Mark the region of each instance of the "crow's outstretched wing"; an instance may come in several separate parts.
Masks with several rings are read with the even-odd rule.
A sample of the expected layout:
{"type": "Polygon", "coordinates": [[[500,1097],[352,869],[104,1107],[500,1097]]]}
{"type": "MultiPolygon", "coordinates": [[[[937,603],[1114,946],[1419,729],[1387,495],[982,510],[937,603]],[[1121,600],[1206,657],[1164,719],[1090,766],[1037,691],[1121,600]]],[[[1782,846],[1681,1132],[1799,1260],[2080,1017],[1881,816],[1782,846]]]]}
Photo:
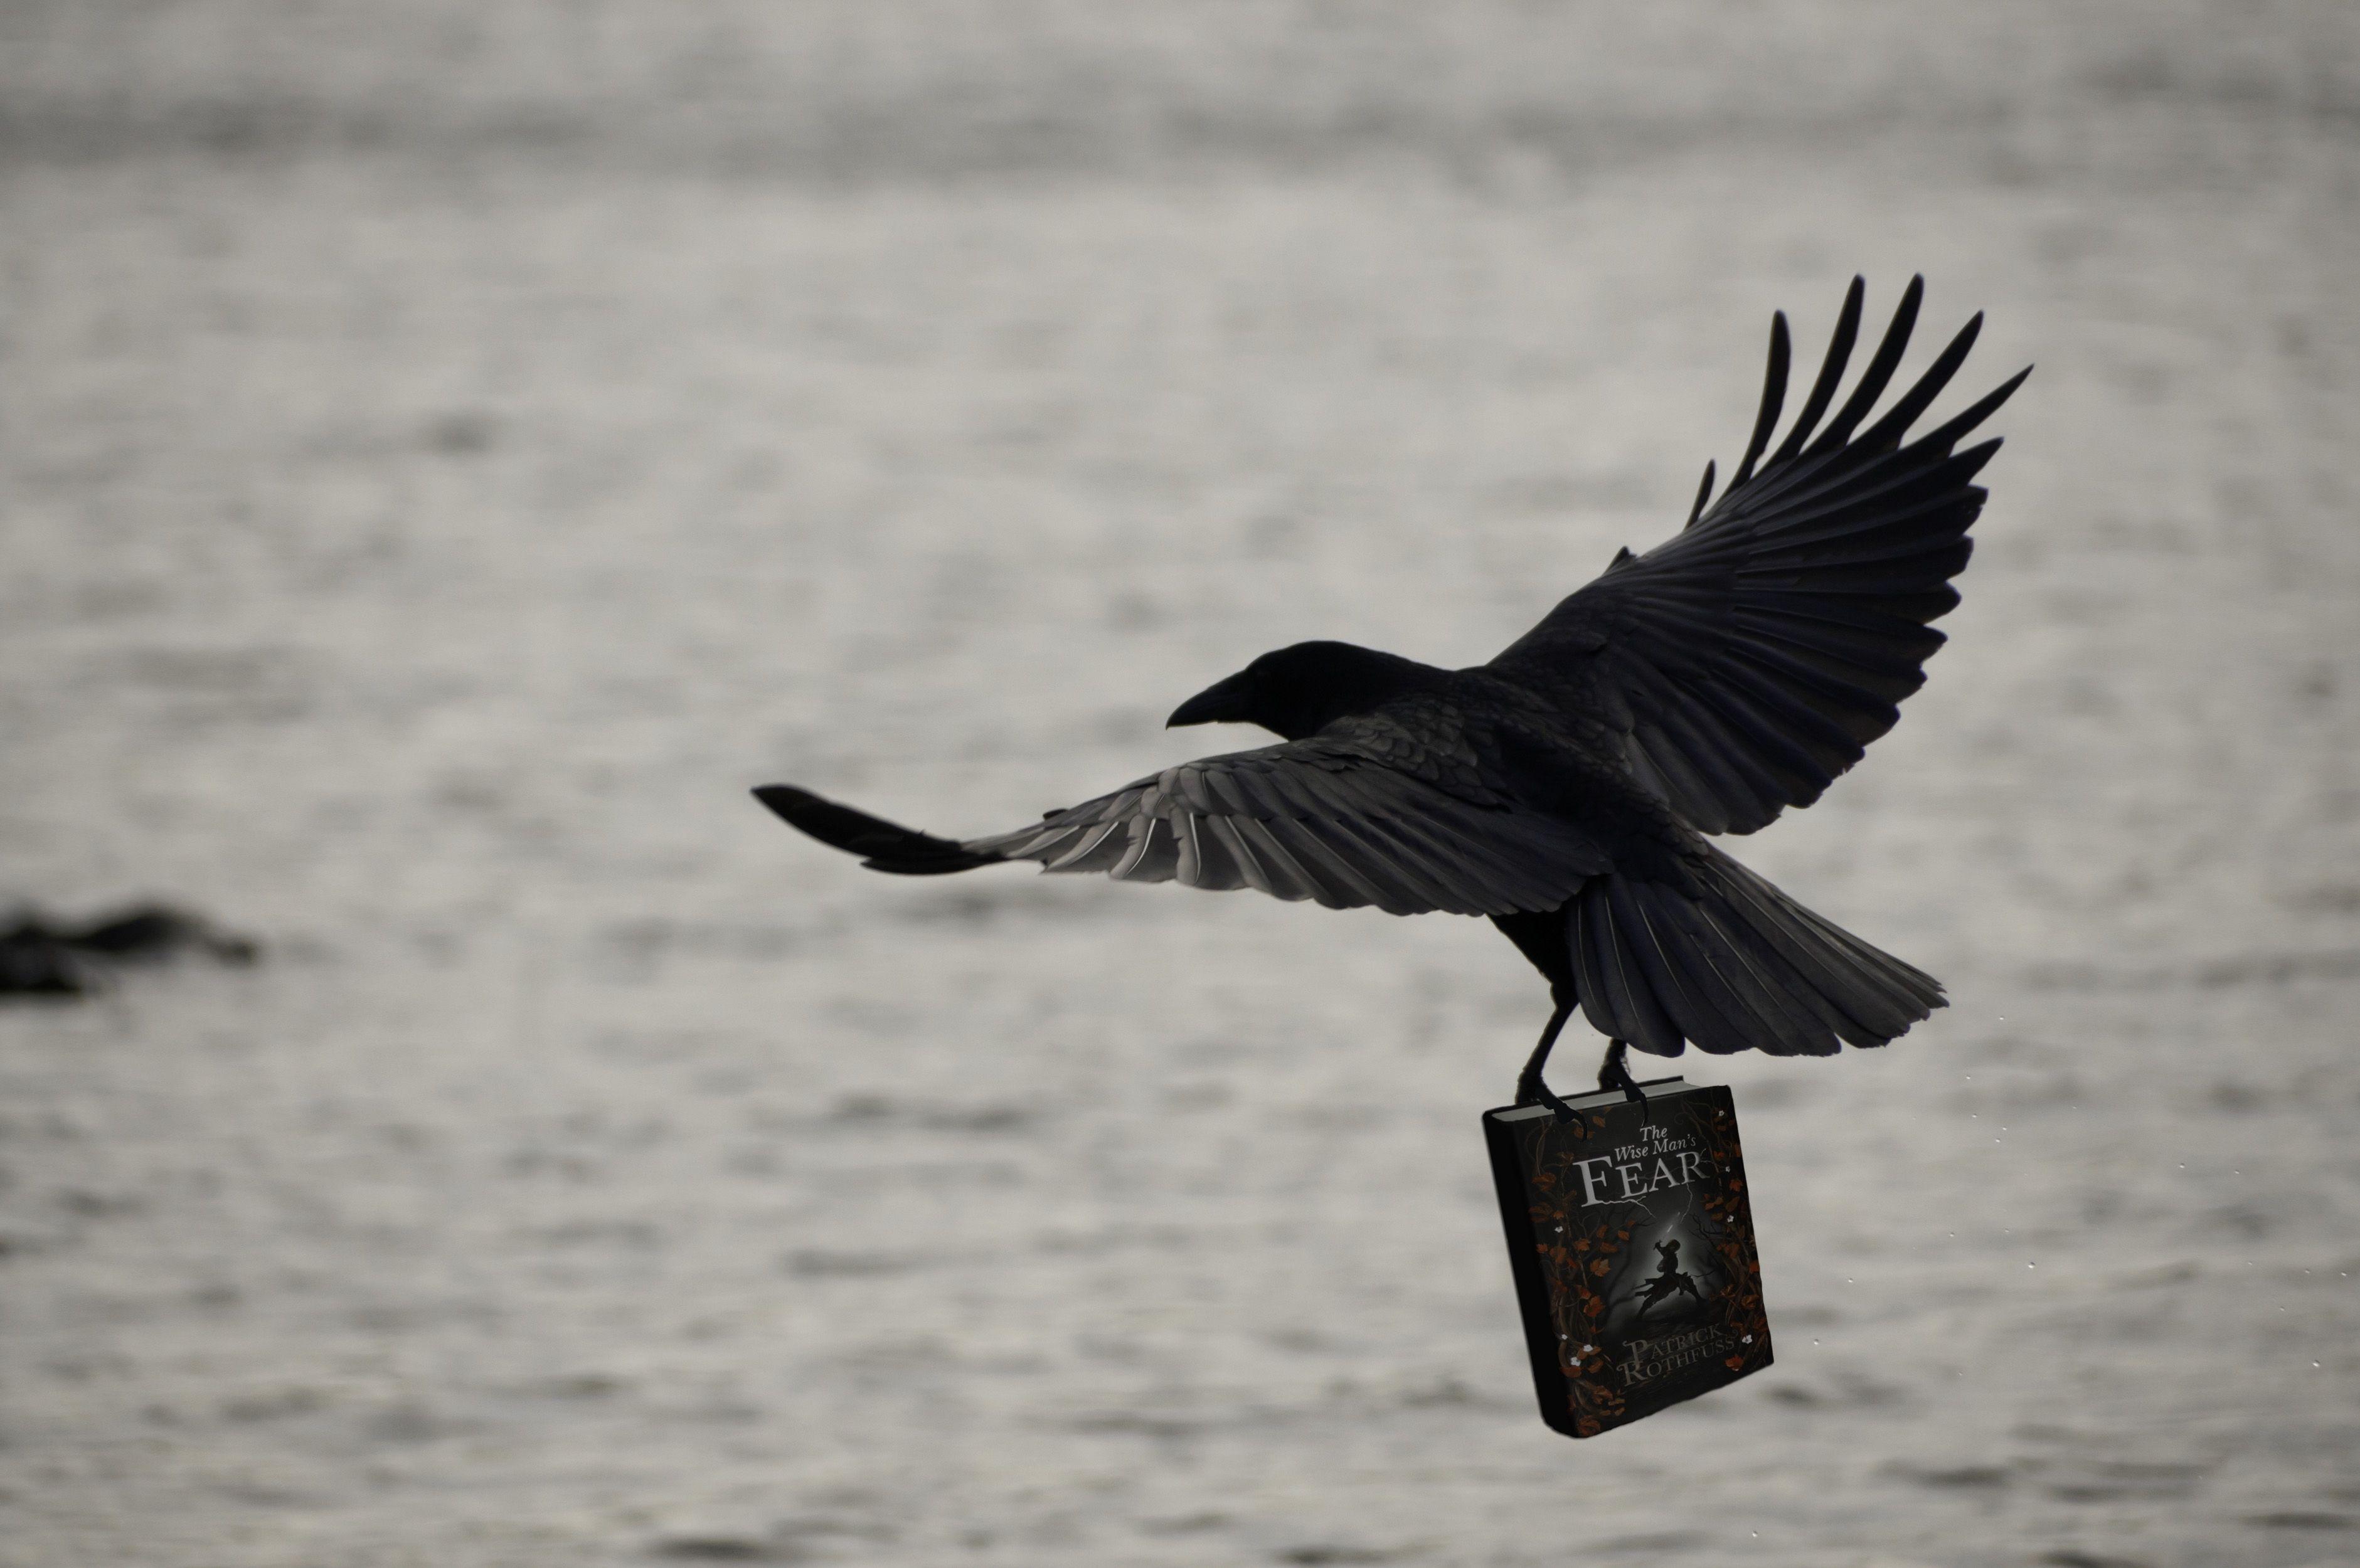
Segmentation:
{"type": "Polygon", "coordinates": [[[1914,386],[1863,430],[1905,351],[1922,296],[1922,279],[1911,280],[1886,335],[1848,400],[1813,440],[1841,381],[1859,327],[1863,283],[1854,278],[1819,376],[1788,435],[1764,459],[1784,403],[1789,349],[1784,314],[1774,318],[1764,399],[1745,455],[1726,492],[1710,506],[1710,464],[1684,532],[1642,556],[1622,552],[1600,578],[1560,603],[1535,628],[1492,660],[1491,670],[1555,700],[1570,715],[1620,728],[1636,775],[1694,826],[1708,833],[1752,833],[1788,806],[1808,804],[1897,721],[1896,703],[1924,683],[1924,662],[1946,638],[1928,625],[1959,603],[1950,583],[1970,557],[1969,529],[1987,494],[1971,481],[2001,444],[1996,439],[1954,451],[2020,385],[2029,367],[1945,424],[1905,445],[1904,435],[1955,374],[1981,329],[1978,313],[1914,386]]]}
{"type": "Polygon", "coordinates": [[[1612,864],[1609,854],[1584,831],[1464,779],[1445,783],[1397,767],[1379,741],[1330,735],[1179,765],[1016,831],[962,842],[931,837],[781,785],[755,791],[767,806],[813,836],[866,857],[875,869],[914,874],[954,872],[1004,859],[1034,861],[1052,872],[1099,872],[1120,880],[1180,883],[1207,889],[1255,888],[1290,901],[1309,898],[1332,908],[1373,906],[1399,915],[1437,910],[1484,915],[1553,909],[1612,864]]]}

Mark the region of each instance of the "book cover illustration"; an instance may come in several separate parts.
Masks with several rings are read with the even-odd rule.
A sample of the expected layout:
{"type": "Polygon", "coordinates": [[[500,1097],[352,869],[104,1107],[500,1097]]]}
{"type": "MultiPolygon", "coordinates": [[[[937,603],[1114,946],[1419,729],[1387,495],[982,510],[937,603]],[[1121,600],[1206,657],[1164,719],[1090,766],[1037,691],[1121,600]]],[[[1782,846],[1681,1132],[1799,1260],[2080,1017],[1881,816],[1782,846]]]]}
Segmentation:
{"type": "Polygon", "coordinates": [[[1483,1117],[1543,1418],[1555,1431],[1587,1438],[1727,1384],[1771,1364],[1772,1354],[1732,1099],[1727,1088],[1691,1086],[1669,1078],[1642,1085],[1639,1104],[1616,1092],[1573,1099],[1571,1121],[1538,1105],[1492,1110],[1483,1117]]]}

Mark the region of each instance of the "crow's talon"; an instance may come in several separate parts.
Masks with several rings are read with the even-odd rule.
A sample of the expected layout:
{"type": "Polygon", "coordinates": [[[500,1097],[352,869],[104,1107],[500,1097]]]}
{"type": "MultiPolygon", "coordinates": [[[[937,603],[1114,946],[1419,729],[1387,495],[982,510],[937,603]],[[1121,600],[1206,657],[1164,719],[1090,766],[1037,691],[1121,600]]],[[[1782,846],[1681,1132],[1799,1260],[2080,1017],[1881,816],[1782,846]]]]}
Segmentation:
{"type": "Polygon", "coordinates": [[[1514,1104],[1521,1107],[1537,1104],[1550,1108],[1559,1122],[1571,1122],[1580,1119],[1579,1115],[1536,1074],[1527,1073],[1519,1078],[1514,1104]]]}
{"type": "Polygon", "coordinates": [[[1645,1096],[1628,1071],[1626,1063],[1627,1042],[1618,1040],[1611,1042],[1600,1070],[1598,1083],[1601,1092],[1620,1091],[1630,1103],[1644,1104],[1645,1096]]]}
{"type": "Polygon", "coordinates": [[[1559,1124],[1572,1124],[1581,1120],[1579,1114],[1573,1110],[1569,1105],[1543,1083],[1535,1083],[1535,1097],[1538,1103],[1551,1109],[1559,1124]]]}

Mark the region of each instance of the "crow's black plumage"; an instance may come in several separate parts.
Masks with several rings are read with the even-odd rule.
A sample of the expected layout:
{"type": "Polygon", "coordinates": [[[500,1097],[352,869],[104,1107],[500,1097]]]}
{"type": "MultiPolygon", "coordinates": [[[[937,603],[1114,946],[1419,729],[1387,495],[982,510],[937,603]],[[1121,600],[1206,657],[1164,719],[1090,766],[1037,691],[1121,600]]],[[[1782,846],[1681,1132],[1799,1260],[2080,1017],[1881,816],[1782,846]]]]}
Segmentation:
{"type": "Polygon", "coordinates": [[[792,825],[885,871],[925,876],[1023,859],[1045,867],[1413,913],[1438,910],[1490,917],[1548,979],[1557,1007],[1519,1083],[1519,1100],[1554,1100],[1539,1076],[1552,1042],[1576,1006],[1612,1043],[1602,1081],[1625,1083],[1621,1049],[1819,1054],[1888,1042],[1944,1002],[1937,981],[1803,908],[1712,845],[1706,834],[1749,833],[1814,800],[1891,726],[1943,636],[1928,625],[1951,608],[1984,491],[1972,482],[2001,443],[1957,444],[2001,406],[2028,369],[1914,442],[1904,436],[1963,362],[1982,322],[1976,315],[1914,385],[1863,430],[1906,350],[1923,291],[1913,278],[1871,364],[1824,429],[1858,332],[1864,285],[1855,278],[1806,406],[1774,452],[1790,354],[1784,315],[1774,317],[1764,401],[1743,461],[1717,502],[1710,464],[1684,531],[1643,556],[1627,551],[1489,664],[1453,671],[1347,644],[1312,641],[1269,653],[1181,705],[1169,724],[1254,723],[1284,744],[1185,763],[1013,832],[958,842],[922,834],[783,785],[755,792],[792,825]]]}

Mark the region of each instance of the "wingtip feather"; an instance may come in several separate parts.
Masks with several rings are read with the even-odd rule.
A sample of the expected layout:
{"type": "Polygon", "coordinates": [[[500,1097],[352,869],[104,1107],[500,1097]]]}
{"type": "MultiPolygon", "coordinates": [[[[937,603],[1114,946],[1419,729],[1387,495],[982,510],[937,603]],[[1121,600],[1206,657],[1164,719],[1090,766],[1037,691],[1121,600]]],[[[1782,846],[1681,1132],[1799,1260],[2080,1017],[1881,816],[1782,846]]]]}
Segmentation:
{"type": "Polygon", "coordinates": [[[1819,375],[1795,424],[1770,460],[1775,464],[1787,461],[1799,452],[1831,401],[1854,346],[1864,299],[1865,278],[1856,274],[1848,289],[1819,375]]]}
{"type": "Polygon", "coordinates": [[[905,875],[948,874],[998,862],[1004,857],[928,834],[867,814],[789,784],[758,786],[751,791],[757,800],[796,829],[829,846],[863,856],[863,864],[872,869],[905,875]]]}
{"type": "Polygon", "coordinates": [[[1788,374],[1791,348],[1786,321],[1783,310],[1774,312],[1764,390],[1755,423],[1743,457],[1732,481],[1732,489],[1741,486],[1750,478],[1762,453],[1766,449],[1782,408],[1788,374]]]}
{"type": "MultiPolygon", "coordinates": [[[[1689,515],[1684,527],[1693,528],[1703,513],[1711,493],[1715,475],[1715,463],[1710,459],[1705,467],[1701,482],[1689,515]]],[[[1616,564],[1620,565],[1622,557],[1618,556],[1616,564]]]]}

